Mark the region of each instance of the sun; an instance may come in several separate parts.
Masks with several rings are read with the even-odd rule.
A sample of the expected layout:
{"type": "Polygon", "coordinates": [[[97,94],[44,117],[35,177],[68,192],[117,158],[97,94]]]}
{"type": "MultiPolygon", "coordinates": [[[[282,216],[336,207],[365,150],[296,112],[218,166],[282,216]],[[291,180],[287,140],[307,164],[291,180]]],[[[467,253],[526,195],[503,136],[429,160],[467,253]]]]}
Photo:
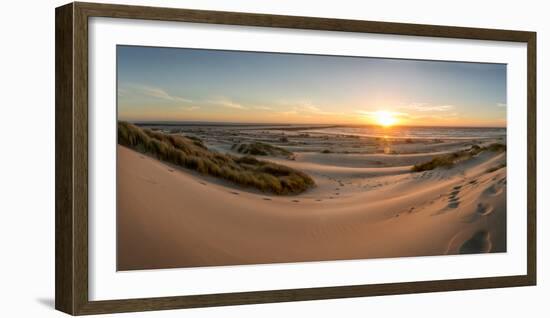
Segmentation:
{"type": "Polygon", "coordinates": [[[397,120],[392,113],[385,111],[379,111],[375,113],[375,117],[378,124],[384,127],[386,127],[394,125],[397,121],[397,120]]]}

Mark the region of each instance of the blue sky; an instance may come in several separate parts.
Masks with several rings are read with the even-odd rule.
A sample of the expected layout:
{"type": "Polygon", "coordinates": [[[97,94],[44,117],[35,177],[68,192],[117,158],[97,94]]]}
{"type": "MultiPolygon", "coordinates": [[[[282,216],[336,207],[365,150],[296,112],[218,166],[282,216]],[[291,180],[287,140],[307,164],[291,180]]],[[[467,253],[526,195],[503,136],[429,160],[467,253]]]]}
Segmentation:
{"type": "Polygon", "coordinates": [[[502,64],[469,63],[331,56],[170,48],[117,46],[117,55],[119,119],[133,121],[161,120],[292,123],[376,124],[376,113],[383,112],[390,114],[401,125],[506,126],[506,66],[502,64]]]}

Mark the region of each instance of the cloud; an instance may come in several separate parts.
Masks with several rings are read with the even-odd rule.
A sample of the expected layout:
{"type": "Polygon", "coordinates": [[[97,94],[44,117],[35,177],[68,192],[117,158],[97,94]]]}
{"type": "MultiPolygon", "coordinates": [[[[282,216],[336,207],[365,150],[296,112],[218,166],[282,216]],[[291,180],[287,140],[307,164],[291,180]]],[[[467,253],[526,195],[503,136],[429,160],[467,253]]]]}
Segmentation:
{"type": "Polygon", "coordinates": [[[322,113],[323,111],[318,107],[314,105],[309,103],[307,103],[297,106],[302,110],[308,112],[318,113],[322,113]]]}
{"type": "Polygon", "coordinates": [[[205,103],[220,106],[231,109],[235,109],[244,110],[248,109],[263,110],[273,110],[273,108],[268,106],[262,105],[248,106],[241,103],[235,102],[227,98],[222,97],[220,98],[210,99],[203,102],[205,103]]]}
{"type": "Polygon", "coordinates": [[[198,106],[191,106],[189,107],[181,107],[182,110],[189,111],[193,111],[201,108],[198,106]]]}
{"type": "Polygon", "coordinates": [[[256,109],[261,110],[272,110],[272,108],[267,106],[255,106],[252,108],[256,109]]]}
{"type": "MultiPolygon", "coordinates": [[[[387,111],[383,111],[386,113],[387,113],[392,116],[400,118],[407,118],[411,116],[407,113],[403,112],[387,111]]],[[[356,110],[355,112],[362,115],[370,117],[377,116],[380,111],[372,111],[360,110],[356,110]]]]}
{"type": "Polygon", "coordinates": [[[127,96],[128,92],[128,90],[124,88],[119,87],[117,90],[117,94],[119,97],[123,97],[127,96]]]}
{"type": "Polygon", "coordinates": [[[142,93],[150,97],[166,100],[170,101],[188,103],[193,102],[189,99],[188,99],[178,96],[172,95],[160,88],[145,86],[140,86],[139,89],[142,93]]]}
{"type": "Polygon", "coordinates": [[[216,100],[212,100],[208,101],[209,103],[218,105],[226,108],[237,109],[247,109],[247,107],[246,107],[241,104],[234,102],[230,100],[224,99],[220,99],[216,100]]]}
{"type": "Polygon", "coordinates": [[[458,113],[451,113],[453,114],[437,115],[428,115],[412,116],[411,119],[414,120],[448,120],[460,118],[458,113]]]}
{"type": "Polygon", "coordinates": [[[280,112],[280,114],[288,116],[293,115],[295,115],[299,113],[295,110],[290,110],[288,111],[280,112]]]}
{"type": "Polygon", "coordinates": [[[327,111],[322,110],[321,108],[306,100],[307,101],[282,101],[278,104],[285,106],[290,107],[290,110],[282,113],[291,114],[300,114],[304,117],[314,115],[338,115],[338,113],[327,111]]]}
{"type": "Polygon", "coordinates": [[[506,108],[507,106],[507,104],[505,103],[497,103],[496,106],[499,107],[506,108]]]}
{"type": "Polygon", "coordinates": [[[429,105],[422,103],[418,103],[416,104],[412,104],[408,106],[405,107],[405,108],[421,112],[440,112],[449,111],[455,108],[454,107],[453,105],[429,105]]]}
{"type": "Polygon", "coordinates": [[[153,98],[180,103],[190,103],[194,101],[180,96],[172,95],[165,90],[157,87],[138,84],[130,84],[126,83],[118,87],[118,97],[129,97],[133,95],[137,95],[142,97],[145,96],[153,98]]]}

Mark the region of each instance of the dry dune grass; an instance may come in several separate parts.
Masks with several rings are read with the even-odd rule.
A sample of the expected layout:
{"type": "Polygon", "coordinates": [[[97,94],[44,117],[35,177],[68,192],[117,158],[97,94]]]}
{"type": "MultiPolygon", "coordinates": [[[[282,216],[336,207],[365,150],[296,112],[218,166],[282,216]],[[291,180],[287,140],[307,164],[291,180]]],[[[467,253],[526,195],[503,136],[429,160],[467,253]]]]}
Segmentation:
{"type": "Polygon", "coordinates": [[[464,161],[470,159],[475,156],[484,151],[490,151],[499,153],[506,150],[506,145],[498,143],[494,143],[488,146],[481,147],[477,145],[473,145],[470,149],[458,151],[453,153],[434,157],[434,158],[427,162],[415,165],[411,168],[413,172],[418,172],[436,169],[436,168],[440,167],[449,168],[453,167],[456,163],[464,161]]]}
{"type": "Polygon", "coordinates": [[[292,152],[289,151],[280,147],[275,146],[261,142],[253,142],[251,143],[247,143],[233,144],[232,149],[239,153],[252,155],[267,156],[291,156],[292,152]]]}
{"type": "Polygon", "coordinates": [[[142,153],[146,153],[163,161],[196,171],[202,174],[223,179],[242,186],[255,188],[261,191],[281,195],[302,193],[315,185],[313,179],[304,173],[282,165],[260,160],[250,156],[236,157],[211,151],[197,138],[166,134],[148,129],[143,129],[126,122],[118,122],[118,143],[142,153]]]}

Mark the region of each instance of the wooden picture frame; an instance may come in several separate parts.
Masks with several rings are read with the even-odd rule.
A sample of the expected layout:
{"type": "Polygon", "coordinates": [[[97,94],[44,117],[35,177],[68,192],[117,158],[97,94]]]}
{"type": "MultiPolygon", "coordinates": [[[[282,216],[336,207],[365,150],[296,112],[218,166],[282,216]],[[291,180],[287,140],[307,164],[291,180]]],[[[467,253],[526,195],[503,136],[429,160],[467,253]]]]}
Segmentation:
{"type": "Polygon", "coordinates": [[[324,299],[446,291],[536,285],[536,33],[532,32],[410,24],[258,14],[177,9],[75,2],[56,9],[56,124],[56,231],[55,309],[74,315],[156,310],[324,299]],[[231,293],[134,299],[118,299],[102,301],[90,301],[88,295],[88,53],[88,21],[89,17],[103,17],[188,22],[280,28],[373,33],[399,35],[520,42],[527,43],[527,100],[528,110],[527,161],[527,237],[527,275],[397,283],[231,293]]]}

